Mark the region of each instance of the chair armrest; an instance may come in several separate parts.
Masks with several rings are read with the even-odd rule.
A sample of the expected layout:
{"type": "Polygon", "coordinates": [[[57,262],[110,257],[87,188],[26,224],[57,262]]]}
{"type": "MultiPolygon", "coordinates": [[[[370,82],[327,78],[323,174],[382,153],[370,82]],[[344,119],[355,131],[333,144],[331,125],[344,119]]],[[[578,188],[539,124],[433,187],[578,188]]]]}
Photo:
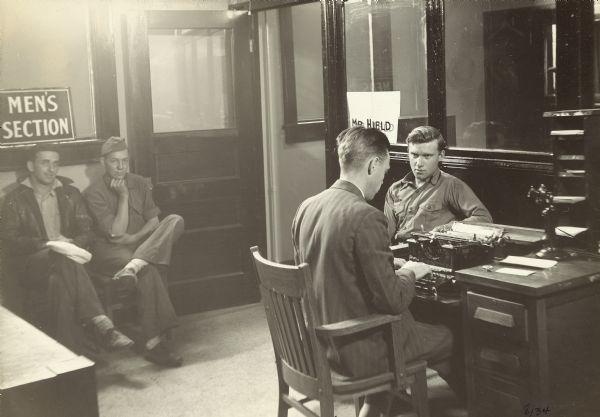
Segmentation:
{"type": "Polygon", "coordinates": [[[400,316],[377,314],[361,317],[315,327],[316,333],[322,336],[333,337],[344,336],[358,333],[362,331],[379,327],[400,320],[400,316]]]}

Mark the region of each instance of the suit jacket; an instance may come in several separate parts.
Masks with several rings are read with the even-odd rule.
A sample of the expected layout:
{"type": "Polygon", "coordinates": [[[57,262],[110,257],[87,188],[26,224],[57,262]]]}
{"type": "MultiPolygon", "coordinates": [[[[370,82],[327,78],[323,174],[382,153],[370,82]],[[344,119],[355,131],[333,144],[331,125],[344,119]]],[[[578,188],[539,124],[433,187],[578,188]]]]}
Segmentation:
{"type": "MultiPolygon", "coordinates": [[[[407,360],[418,357],[423,351],[422,342],[416,328],[414,320],[408,308],[414,295],[414,274],[406,269],[396,275],[393,265],[393,255],[389,247],[390,243],[387,231],[387,221],[383,213],[366,202],[359,189],[350,182],[339,180],[328,189],[304,201],[298,209],[292,225],[292,231],[296,263],[307,262],[312,273],[314,291],[320,323],[326,324],[363,316],[374,313],[401,314],[405,339],[404,352],[407,360]]],[[[380,331],[360,337],[338,338],[330,343],[328,357],[333,370],[356,377],[366,376],[388,370],[387,347],[380,331]]]]}

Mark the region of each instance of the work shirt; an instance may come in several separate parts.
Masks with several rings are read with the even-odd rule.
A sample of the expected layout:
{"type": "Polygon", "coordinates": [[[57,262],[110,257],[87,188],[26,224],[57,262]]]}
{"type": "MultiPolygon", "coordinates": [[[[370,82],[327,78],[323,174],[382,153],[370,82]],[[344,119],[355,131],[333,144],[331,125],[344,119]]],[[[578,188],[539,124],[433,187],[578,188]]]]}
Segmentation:
{"type": "Polygon", "coordinates": [[[44,226],[49,241],[50,240],[58,240],[61,236],[61,223],[58,202],[55,190],[58,187],[62,186],[61,181],[55,180],[49,193],[44,195],[34,188],[29,177],[22,182],[22,184],[32,189],[36,200],[40,209],[44,226]]]}
{"type": "MultiPolygon", "coordinates": [[[[155,204],[152,197],[152,184],[146,179],[136,174],[128,173],[125,178],[129,193],[128,203],[129,202],[127,234],[135,234],[145,225],[147,221],[157,216],[161,211],[155,204]]],[[[112,225],[116,216],[118,205],[118,195],[116,191],[110,188],[110,178],[105,174],[102,179],[92,184],[88,189],[85,194],[89,209],[95,220],[96,226],[96,230],[100,235],[108,237],[111,233],[112,225]]]]}
{"type": "Polygon", "coordinates": [[[391,185],[386,195],[384,212],[388,220],[388,233],[392,241],[405,239],[411,237],[411,233],[417,231],[430,231],[437,226],[446,224],[456,220],[471,222],[492,223],[492,217],[487,209],[474,193],[468,185],[461,180],[440,170],[418,188],[416,184],[414,174],[411,172],[402,179],[391,185]]]}

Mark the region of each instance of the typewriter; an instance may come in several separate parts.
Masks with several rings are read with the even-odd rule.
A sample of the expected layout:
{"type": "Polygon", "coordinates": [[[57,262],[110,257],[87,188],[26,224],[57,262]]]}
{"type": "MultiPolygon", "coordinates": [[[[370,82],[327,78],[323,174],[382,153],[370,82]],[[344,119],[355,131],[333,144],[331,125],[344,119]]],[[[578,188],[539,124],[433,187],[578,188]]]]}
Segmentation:
{"type": "Polygon", "coordinates": [[[417,280],[415,285],[417,295],[426,298],[437,298],[440,292],[447,293],[455,292],[453,285],[455,281],[454,276],[455,271],[474,266],[489,263],[493,258],[495,245],[501,242],[505,231],[501,227],[493,226],[473,225],[459,222],[454,222],[443,231],[429,232],[418,232],[412,233],[412,238],[407,240],[409,247],[409,260],[422,262],[427,264],[431,267],[432,273],[417,280]]]}

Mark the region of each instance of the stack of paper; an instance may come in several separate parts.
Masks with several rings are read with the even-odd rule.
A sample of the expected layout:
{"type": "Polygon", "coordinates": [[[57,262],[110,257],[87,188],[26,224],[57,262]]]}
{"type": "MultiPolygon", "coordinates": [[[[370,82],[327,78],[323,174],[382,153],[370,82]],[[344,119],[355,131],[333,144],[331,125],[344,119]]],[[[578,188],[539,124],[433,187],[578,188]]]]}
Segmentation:
{"type": "Polygon", "coordinates": [[[501,263],[523,266],[534,268],[543,269],[551,267],[557,264],[557,261],[555,260],[542,259],[517,256],[509,256],[504,259],[499,261],[501,263]]]}
{"type": "Polygon", "coordinates": [[[566,226],[559,226],[555,228],[555,232],[557,236],[571,237],[575,237],[580,234],[588,230],[587,229],[587,228],[582,227],[566,226]]]}
{"type": "MultiPolygon", "coordinates": [[[[501,263],[539,269],[543,269],[551,267],[557,264],[557,261],[544,259],[515,256],[509,256],[504,259],[499,261],[501,263]]],[[[537,272],[533,269],[527,269],[508,267],[501,267],[494,272],[523,276],[527,276],[537,272]]]]}

